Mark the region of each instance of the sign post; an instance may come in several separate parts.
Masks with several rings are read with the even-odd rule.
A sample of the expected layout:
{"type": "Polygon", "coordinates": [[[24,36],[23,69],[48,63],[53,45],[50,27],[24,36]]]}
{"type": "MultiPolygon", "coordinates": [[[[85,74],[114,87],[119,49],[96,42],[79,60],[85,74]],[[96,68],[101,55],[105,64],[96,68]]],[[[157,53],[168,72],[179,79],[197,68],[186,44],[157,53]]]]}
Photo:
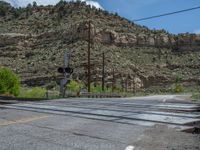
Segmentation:
{"type": "Polygon", "coordinates": [[[58,68],[58,72],[63,74],[65,76],[63,77],[65,78],[61,79],[60,84],[60,97],[61,95],[64,99],[65,95],[65,87],[70,80],[70,76],[73,72],[73,71],[72,67],[71,69],[69,65],[70,59],[71,54],[66,52],[65,51],[64,58],[64,67],[60,67],[58,68]]]}

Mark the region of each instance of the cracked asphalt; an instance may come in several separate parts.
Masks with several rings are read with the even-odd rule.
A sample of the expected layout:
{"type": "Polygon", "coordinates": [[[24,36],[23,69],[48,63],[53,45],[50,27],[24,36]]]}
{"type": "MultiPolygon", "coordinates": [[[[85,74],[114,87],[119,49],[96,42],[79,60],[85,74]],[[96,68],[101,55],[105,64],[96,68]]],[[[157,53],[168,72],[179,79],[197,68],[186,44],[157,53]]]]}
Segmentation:
{"type": "MultiPolygon", "coordinates": [[[[165,111],[168,110],[173,110],[176,106],[170,102],[171,98],[169,96],[169,102],[163,102],[163,97],[151,97],[147,99],[105,99],[65,99],[48,101],[30,102],[23,102],[12,104],[0,105],[0,149],[3,150],[77,150],[125,150],[127,146],[137,142],[144,133],[153,126],[157,124],[166,124],[171,127],[175,125],[167,123],[174,120],[175,124],[183,120],[187,123],[198,120],[200,114],[198,113],[193,114],[189,113],[176,113],[172,111],[165,111]],[[180,120],[176,121],[178,117],[180,120]],[[149,121],[145,121],[146,118],[149,121]]],[[[177,103],[177,107],[180,109],[184,108],[190,110],[196,108],[196,104],[177,103]]]]}

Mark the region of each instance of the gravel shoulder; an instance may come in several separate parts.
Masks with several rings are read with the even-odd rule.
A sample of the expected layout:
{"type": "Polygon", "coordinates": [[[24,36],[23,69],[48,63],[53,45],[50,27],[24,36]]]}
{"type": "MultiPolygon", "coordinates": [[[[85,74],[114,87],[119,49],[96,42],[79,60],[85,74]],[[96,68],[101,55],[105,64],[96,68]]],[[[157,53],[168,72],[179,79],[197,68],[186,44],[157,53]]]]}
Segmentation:
{"type": "Polygon", "coordinates": [[[182,132],[179,132],[172,129],[169,129],[165,126],[157,125],[145,131],[144,134],[139,137],[137,142],[134,143],[135,149],[133,150],[200,150],[200,135],[191,134],[182,132]]]}

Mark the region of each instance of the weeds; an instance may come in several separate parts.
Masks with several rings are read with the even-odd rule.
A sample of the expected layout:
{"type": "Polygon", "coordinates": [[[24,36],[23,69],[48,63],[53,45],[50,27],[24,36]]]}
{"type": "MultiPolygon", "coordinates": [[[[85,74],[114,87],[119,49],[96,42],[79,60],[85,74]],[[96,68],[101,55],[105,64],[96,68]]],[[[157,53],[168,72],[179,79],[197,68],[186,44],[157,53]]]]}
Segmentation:
{"type": "Polygon", "coordinates": [[[20,98],[46,98],[46,89],[45,88],[35,87],[33,88],[28,89],[26,88],[21,88],[20,93],[18,96],[20,98]]]}

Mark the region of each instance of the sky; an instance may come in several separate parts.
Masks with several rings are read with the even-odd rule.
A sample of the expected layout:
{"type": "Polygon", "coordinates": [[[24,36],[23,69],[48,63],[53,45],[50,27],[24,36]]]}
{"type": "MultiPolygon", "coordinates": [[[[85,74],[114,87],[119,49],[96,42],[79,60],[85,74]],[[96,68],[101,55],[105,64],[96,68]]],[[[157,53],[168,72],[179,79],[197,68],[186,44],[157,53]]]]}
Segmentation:
{"type": "MultiPolygon", "coordinates": [[[[146,17],[172,12],[176,11],[190,8],[200,6],[200,0],[81,0],[83,1],[87,1],[88,4],[91,4],[99,8],[107,10],[111,12],[116,12],[121,16],[126,18],[130,20],[134,20],[146,17]]],[[[151,29],[164,29],[171,33],[176,33],[174,34],[190,32],[191,33],[196,33],[200,34],[200,9],[199,9],[191,11],[159,18],[137,22],[134,22],[141,25],[144,25],[151,29]]],[[[34,0],[39,4],[54,4],[58,2],[60,0],[34,0]]],[[[5,0],[8,1],[13,1],[13,3],[17,3],[19,5],[24,5],[28,3],[34,1],[32,0],[5,0]]]]}
{"type": "MultiPolygon", "coordinates": [[[[118,11],[118,14],[131,20],[134,20],[146,17],[148,17],[165,13],[172,12],[189,8],[200,6],[200,0],[98,0],[98,1],[102,6],[105,9],[114,12],[118,11]]],[[[170,32],[171,33],[176,33],[174,34],[181,33],[189,32],[192,33],[199,33],[200,35],[200,9],[195,10],[190,12],[186,12],[169,16],[162,17],[144,21],[136,22],[137,24],[144,25],[150,28],[151,29],[164,29],[170,32]]]]}

